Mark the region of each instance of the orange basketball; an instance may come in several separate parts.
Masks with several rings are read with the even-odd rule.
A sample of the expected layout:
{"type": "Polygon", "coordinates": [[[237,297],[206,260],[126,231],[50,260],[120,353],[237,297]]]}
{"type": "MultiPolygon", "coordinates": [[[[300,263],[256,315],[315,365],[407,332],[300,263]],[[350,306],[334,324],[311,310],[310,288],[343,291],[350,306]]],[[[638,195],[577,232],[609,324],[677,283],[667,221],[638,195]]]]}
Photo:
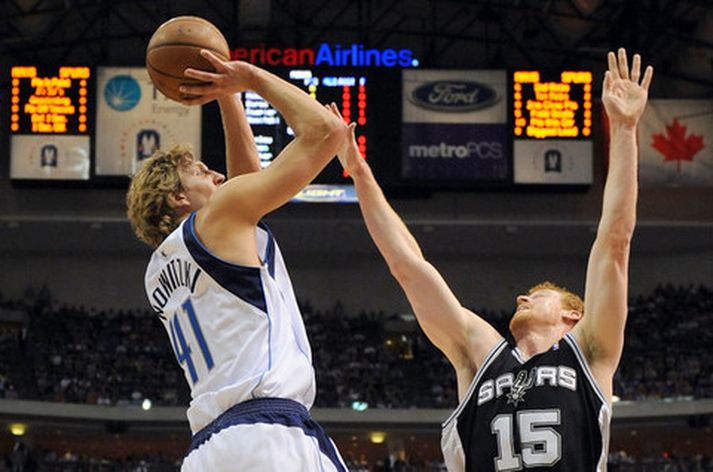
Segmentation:
{"type": "Polygon", "coordinates": [[[149,74],[156,88],[169,98],[175,100],[179,100],[185,96],[177,90],[181,84],[199,84],[203,82],[185,76],[183,71],[187,68],[193,68],[214,71],[211,63],[200,55],[200,49],[208,49],[224,60],[228,60],[230,56],[230,50],[227,41],[217,27],[205,19],[193,16],[179,16],[171,19],[159,26],[152,36],[148,44],[146,54],[146,66],[149,74]]]}

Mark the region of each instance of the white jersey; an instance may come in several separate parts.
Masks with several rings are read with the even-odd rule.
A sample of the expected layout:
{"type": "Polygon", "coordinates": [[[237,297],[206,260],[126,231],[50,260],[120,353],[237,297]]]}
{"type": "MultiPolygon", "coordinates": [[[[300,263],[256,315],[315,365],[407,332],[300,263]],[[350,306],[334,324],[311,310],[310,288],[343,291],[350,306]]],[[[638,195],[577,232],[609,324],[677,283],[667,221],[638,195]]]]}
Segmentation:
{"type": "Polygon", "coordinates": [[[211,254],[195,236],[193,213],[155,249],[146,271],[145,284],[150,303],[164,324],[178,361],[190,386],[192,401],[187,413],[191,429],[194,434],[235,404],[255,398],[276,397],[291,399],[311,408],[315,395],[315,380],[310,349],[303,322],[280,250],[267,226],[260,223],[256,231],[257,245],[262,263],[259,267],[239,265],[222,260],[211,254]]]}

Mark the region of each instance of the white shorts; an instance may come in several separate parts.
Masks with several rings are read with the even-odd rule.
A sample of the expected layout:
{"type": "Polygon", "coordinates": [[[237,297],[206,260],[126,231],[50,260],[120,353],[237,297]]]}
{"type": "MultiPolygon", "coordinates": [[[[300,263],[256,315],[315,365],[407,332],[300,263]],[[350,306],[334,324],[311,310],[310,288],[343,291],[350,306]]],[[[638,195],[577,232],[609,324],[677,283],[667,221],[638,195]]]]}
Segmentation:
{"type": "Polygon", "coordinates": [[[304,406],[292,400],[272,398],[261,398],[241,403],[234,406],[193,436],[192,443],[181,468],[181,472],[226,471],[280,471],[346,472],[347,468],[332,441],[317,422],[313,420],[304,406]]]}

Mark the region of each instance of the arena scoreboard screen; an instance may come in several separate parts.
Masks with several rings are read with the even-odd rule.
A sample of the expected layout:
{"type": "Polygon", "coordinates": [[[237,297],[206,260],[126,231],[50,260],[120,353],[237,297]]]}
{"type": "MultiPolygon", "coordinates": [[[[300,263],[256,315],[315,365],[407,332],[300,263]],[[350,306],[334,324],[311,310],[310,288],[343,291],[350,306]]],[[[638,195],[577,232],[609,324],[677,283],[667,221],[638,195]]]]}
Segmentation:
{"type": "Polygon", "coordinates": [[[19,65],[11,67],[11,95],[10,118],[11,146],[11,177],[21,179],[40,179],[85,180],[89,178],[90,151],[88,121],[88,112],[90,104],[89,81],[92,75],[91,67],[79,66],[44,67],[28,65],[19,65]]]}
{"type": "MultiPolygon", "coordinates": [[[[321,69],[313,68],[273,69],[276,74],[304,90],[311,96],[323,104],[336,103],[344,116],[345,122],[357,122],[356,135],[361,153],[364,158],[368,157],[369,127],[371,116],[368,95],[372,84],[365,70],[357,71],[338,68],[321,69]]],[[[245,92],[243,98],[246,114],[254,134],[262,166],[266,167],[276,158],[279,153],[293,138],[294,134],[278,111],[258,95],[252,92],[245,92]]],[[[356,198],[349,178],[335,158],[312,184],[295,197],[296,201],[354,202],[356,198]]]]}
{"type": "Polygon", "coordinates": [[[514,171],[514,183],[531,184],[590,184],[592,177],[592,87],[593,75],[592,71],[574,70],[551,71],[517,70],[512,72],[512,120],[514,171]]]}
{"type": "Polygon", "coordinates": [[[518,138],[524,137],[537,139],[556,138],[574,138],[589,137],[591,133],[592,117],[592,73],[588,71],[564,71],[557,75],[546,75],[539,71],[515,71],[513,77],[513,97],[514,135],[518,138]]]}
{"type": "Polygon", "coordinates": [[[89,67],[77,67],[63,66],[55,70],[40,70],[35,66],[16,66],[11,68],[11,133],[16,134],[63,134],[76,135],[87,134],[88,84],[91,74],[89,67]]]}

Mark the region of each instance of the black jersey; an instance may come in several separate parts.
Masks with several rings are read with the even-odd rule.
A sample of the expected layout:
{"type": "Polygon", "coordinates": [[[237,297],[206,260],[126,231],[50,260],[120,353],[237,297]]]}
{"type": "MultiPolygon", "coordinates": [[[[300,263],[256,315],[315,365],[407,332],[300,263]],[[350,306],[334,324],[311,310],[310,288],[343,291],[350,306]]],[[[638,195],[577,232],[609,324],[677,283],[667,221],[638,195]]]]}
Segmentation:
{"type": "Polygon", "coordinates": [[[503,340],[494,347],[478,370],[462,402],[443,426],[442,448],[449,472],[530,471],[592,472],[605,471],[606,465],[611,411],[574,337],[568,333],[563,339],[548,350],[524,361],[518,351],[503,340]]]}

